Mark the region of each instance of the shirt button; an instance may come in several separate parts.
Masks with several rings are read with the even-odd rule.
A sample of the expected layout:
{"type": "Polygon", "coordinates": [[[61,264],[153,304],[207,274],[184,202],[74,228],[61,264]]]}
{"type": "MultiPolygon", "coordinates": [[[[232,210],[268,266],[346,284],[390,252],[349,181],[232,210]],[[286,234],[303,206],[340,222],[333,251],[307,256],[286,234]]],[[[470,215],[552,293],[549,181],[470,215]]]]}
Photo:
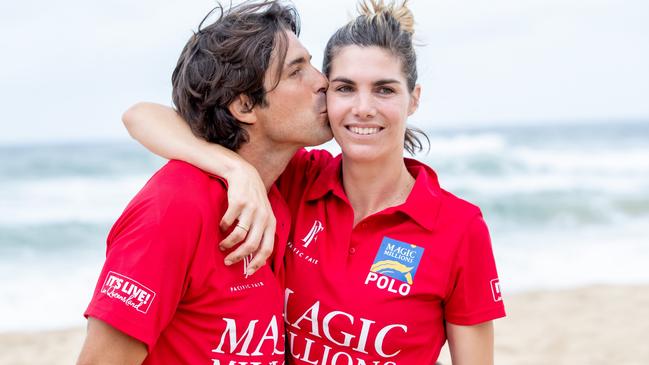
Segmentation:
{"type": "Polygon", "coordinates": [[[353,255],[354,253],[355,255],[356,249],[353,247],[351,247],[349,250],[349,254],[353,255]]]}

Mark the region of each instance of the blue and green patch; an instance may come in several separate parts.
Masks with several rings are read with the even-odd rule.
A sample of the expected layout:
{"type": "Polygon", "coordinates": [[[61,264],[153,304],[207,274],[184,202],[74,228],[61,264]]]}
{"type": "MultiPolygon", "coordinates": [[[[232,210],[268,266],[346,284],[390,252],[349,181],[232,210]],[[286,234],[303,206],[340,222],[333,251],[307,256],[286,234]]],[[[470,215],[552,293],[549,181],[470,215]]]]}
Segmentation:
{"type": "Polygon", "coordinates": [[[423,253],[424,249],[415,245],[389,238],[384,237],[376,256],[370,271],[381,274],[412,285],[423,253]]]}

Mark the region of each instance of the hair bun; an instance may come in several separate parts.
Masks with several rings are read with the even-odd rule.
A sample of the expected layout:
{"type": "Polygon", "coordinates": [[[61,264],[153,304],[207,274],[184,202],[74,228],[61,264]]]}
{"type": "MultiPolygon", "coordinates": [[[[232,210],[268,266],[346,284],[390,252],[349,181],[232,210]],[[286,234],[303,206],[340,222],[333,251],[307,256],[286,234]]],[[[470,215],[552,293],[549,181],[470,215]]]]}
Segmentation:
{"type": "Polygon", "coordinates": [[[358,5],[358,12],[362,15],[367,17],[369,21],[376,19],[378,20],[383,15],[391,16],[398,21],[402,30],[407,33],[414,34],[414,16],[412,12],[407,6],[408,0],[404,0],[400,5],[394,0],[387,3],[383,0],[361,0],[358,5]]]}

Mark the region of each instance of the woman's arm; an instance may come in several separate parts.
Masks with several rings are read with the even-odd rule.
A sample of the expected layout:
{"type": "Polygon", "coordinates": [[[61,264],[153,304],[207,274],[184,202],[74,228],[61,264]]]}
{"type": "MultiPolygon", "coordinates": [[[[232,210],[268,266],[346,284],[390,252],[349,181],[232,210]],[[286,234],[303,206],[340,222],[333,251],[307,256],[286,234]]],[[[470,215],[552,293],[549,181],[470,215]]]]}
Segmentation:
{"type": "Polygon", "coordinates": [[[476,325],[470,326],[464,326],[452,324],[447,322],[446,327],[450,353],[453,365],[494,365],[494,341],[493,320],[476,325]]]}
{"type": "Polygon", "coordinates": [[[219,224],[224,231],[236,221],[248,228],[248,232],[236,227],[220,244],[221,249],[227,249],[244,240],[238,248],[227,256],[225,260],[226,264],[235,263],[251,253],[256,253],[248,266],[250,275],[263,265],[273,250],[275,230],[275,219],[269,202],[264,184],[256,169],[236,153],[222,146],[210,143],[194,136],[186,122],[170,107],[152,103],[138,103],[131,107],[123,114],[122,119],[130,135],[153,153],[168,159],[175,159],[185,161],[204,170],[224,178],[228,181],[228,208],[219,224]]]}

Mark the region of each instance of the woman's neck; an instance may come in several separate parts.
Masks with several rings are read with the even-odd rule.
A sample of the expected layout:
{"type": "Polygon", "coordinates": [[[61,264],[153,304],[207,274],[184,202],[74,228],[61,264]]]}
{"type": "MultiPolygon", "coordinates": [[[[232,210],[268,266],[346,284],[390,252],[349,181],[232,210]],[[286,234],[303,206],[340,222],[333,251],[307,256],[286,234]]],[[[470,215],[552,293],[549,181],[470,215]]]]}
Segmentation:
{"type": "Polygon", "coordinates": [[[402,156],[396,156],[388,161],[382,161],[374,163],[350,161],[343,156],[342,169],[342,179],[345,192],[354,211],[354,226],[365,218],[387,208],[404,204],[414,184],[415,180],[407,169],[402,156]]]}

